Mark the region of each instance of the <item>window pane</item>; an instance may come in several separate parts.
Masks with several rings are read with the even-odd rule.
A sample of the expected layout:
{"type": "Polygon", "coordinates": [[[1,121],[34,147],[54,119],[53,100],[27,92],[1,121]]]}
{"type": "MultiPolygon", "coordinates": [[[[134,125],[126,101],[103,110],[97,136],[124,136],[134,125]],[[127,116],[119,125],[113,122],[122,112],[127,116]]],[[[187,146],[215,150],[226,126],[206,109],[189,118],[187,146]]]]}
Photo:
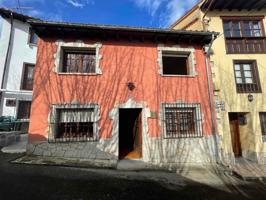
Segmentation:
{"type": "Polygon", "coordinates": [[[236,78],[236,83],[238,84],[242,84],[243,82],[242,83],[242,78],[236,78]]]}
{"type": "Polygon", "coordinates": [[[245,82],[248,84],[252,84],[253,82],[252,78],[245,78],[245,82]]]}
{"type": "Polygon", "coordinates": [[[251,30],[250,27],[250,22],[248,21],[244,21],[244,36],[248,37],[252,36],[251,30]]]}
{"type": "Polygon", "coordinates": [[[30,118],[31,102],[32,101],[19,101],[18,108],[17,119],[28,119],[30,118]]]}
{"type": "Polygon", "coordinates": [[[33,77],[34,69],[34,65],[29,64],[25,64],[24,69],[24,71],[22,79],[22,85],[21,89],[26,90],[32,90],[33,88],[33,77]]]}
{"type": "Polygon", "coordinates": [[[96,60],[95,62],[96,55],[96,51],[87,50],[89,51],[85,52],[87,51],[80,51],[70,52],[68,51],[64,53],[64,62],[62,71],[64,72],[75,73],[95,73],[96,69],[96,60]]]}
{"type": "Polygon", "coordinates": [[[228,21],[225,21],[223,24],[225,37],[231,37],[230,24],[228,21]]]}
{"type": "Polygon", "coordinates": [[[240,70],[240,65],[239,64],[235,64],[234,66],[235,70],[240,70]]]}
{"type": "Polygon", "coordinates": [[[253,21],[253,29],[260,29],[260,25],[259,21],[253,21]]]}
{"type": "Polygon", "coordinates": [[[245,77],[252,77],[252,75],[251,71],[245,71],[244,74],[245,77]]]}
{"type": "Polygon", "coordinates": [[[30,29],[29,32],[30,36],[29,37],[29,43],[33,44],[37,44],[38,40],[38,37],[34,30],[30,29]]]}
{"type": "Polygon", "coordinates": [[[226,30],[230,29],[229,23],[231,22],[228,21],[224,21],[223,24],[224,29],[228,29],[226,30]]]}
{"type": "Polygon", "coordinates": [[[262,36],[261,31],[262,30],[253,30],[254,34],[255,37],[259,37],[262,36]]]}
{"type": "Polygon", "coordinates": [[[236,71],[235,74],[236,77],[241,77],[241,72],[240,71],[236,71]]]}
{"type": "Polygon", "coordinates": [[[249,64],[244,64],[243,67],[244,70],[251,70],[251,65],[249,64]]]}
{"type": "Polygon", "coordinates": [[[240,29],[240,23],[238,22],[234,22],[232,23],[233,33],[233,37],[240,37],[241,36],[240,29]]]}

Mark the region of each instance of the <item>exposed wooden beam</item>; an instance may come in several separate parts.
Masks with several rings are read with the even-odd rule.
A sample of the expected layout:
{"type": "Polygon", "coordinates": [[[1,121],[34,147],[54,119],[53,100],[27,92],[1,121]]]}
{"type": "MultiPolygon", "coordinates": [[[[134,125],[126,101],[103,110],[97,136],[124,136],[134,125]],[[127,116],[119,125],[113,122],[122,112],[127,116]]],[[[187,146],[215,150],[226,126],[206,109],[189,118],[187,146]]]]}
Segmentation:
{"type": "MultiPolygon", "coordinates": [[[[216,9],[217,4],[221,1],[219,0],[215,0],[212,4],[209,9],[210,11],[216,9]]],[[[211,4],[211,1],[210,2],[211,4]]]]}
{"type": "Polygon", "coordinates": [[[232,1],[228,6],[228,10],[231,11],[236,7],[234,6],[238,7],[239,6],[235,6],[241,4],[242,1],[236,0],[232,1]]]}
{"type": "Polygon", "coordinates": [[[257,0],[255,4],[255,1],[253,5],[252,3],[249,8],[247,10],[249,11],[253,9],[256,9],[256,7],[261,5],[262,3],[265,4],[265,2],[257,0]]]}
{"type": "Polygon", "coordinates": [[[219,11],[220,9],[220,11],[227,8],[227,6],[231,4],[231,3],[235,1],[236,0],[227,0],[227,3],[221,2],[223,3],[222,7],[220,7],[219,11]]]}
{"type": "Polygon", "coordinates": [[[257,8],[255,9],[260,10],[265,7],[266,3],[266,1],[264,0],[262,0],[261,4],[257,6],[257,8]]]}

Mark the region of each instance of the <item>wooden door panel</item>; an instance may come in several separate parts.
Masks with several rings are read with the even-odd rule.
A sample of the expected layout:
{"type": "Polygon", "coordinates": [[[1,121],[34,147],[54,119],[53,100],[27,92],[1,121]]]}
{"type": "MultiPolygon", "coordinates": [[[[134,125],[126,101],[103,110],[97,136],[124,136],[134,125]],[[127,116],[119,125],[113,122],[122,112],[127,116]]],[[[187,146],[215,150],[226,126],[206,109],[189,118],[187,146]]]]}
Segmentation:
{"type": "Polygon", "coordinates": [[[237,156],[241,156],[241,146],[240,139],[239,128],[239,124],[238,120],[231,120],[230,122],[230,126],[231,138],[233,151],[236,157],[237,156]]]}

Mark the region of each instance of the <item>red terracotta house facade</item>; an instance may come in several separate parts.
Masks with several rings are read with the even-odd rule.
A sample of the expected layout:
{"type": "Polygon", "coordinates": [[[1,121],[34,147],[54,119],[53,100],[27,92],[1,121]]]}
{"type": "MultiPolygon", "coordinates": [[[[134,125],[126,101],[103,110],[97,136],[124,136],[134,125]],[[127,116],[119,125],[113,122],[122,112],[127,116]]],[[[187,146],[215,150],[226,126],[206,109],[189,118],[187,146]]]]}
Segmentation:
{"type": "Polygon", "coordinates": [[[206,58],[205,47],[216,37],[216,33],[172,30],[77,24],[37,21],[31,20],[30,24],[39,36],[37,59],[34,75],[34,83],[29,132],[29,142],[27,149],[27,154],[83,159],[98,161],[104,160],[114,164],[123,159],[137,159],[149,163],[161,164],[194,163],[210,162],[216,160],[217,156],[216,136],[212,111],[212,85],[210,71],[206,58]]]}

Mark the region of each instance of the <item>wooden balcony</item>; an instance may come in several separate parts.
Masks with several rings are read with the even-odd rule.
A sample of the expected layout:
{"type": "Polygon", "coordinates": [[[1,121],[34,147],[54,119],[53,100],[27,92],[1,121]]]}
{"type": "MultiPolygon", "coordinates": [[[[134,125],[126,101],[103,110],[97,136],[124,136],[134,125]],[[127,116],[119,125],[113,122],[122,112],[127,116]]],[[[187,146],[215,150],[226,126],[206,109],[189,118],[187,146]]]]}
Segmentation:
{"type": "Polygon", "coordinates": [[[266,53],[266,38],[264,37],[255,38],[255,37],[247,37],[243,38],[227,38],[225,39],[226,47],[226,53],[229,54],[261,54],[266,53]]]}

